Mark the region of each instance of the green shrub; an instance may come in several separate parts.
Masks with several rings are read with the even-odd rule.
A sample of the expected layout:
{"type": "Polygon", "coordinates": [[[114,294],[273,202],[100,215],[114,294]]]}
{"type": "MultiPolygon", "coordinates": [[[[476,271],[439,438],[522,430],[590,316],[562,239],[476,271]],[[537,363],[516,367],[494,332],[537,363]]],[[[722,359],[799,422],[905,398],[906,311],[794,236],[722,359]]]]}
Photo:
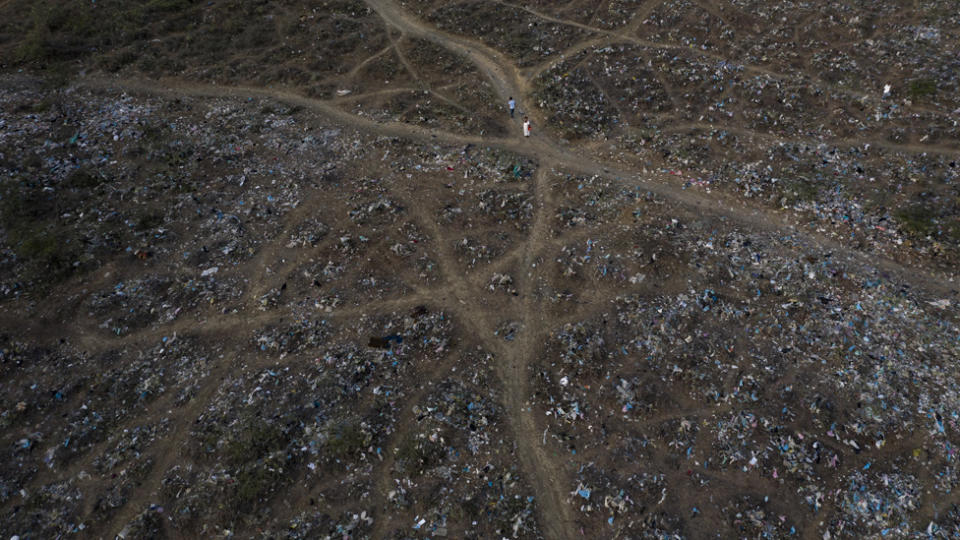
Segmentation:
{"type": "Polygon", "coordinates": [[[919,236],[926,236],[932,234],[937,231],[936,216],[935,212],[931,208],[920,205],[917,205],[902,209],[896,212],[895,216],[900,223],[903,230],[908,233],[919,236]]]}
{"type": "Polygon", "coordinates": [[[192,6],[195,2],[190,0],[152,0],[143,7],[147,12],[156,13],[169,13],[181,11],[187,9],[192,6]]]}
{"type": "Polygon", "coordinates": [[[816,183],[803,179],[788,181],[784,183],[783,188],[784,197],[788,206],[792,206],[799,203],[815,201],[818,194],[818,189],[816,183]]]}
{"type": "Polygon", "coordinates": [[[90,10],[77,3],[35,3],[31,12],[31,28],[17,49],[17,60],[23,62],[63,60],[77,57],[83,53],[84,49],[89,48],[88,41],[102,31],[98,20],[94,18],[90,10]]]}
{"type": "Polygon", "coordinates": [[[70,207],[71,200],[63,193],[59,200],[49,193],[43,192],[39,185],[22,182],[6,185],[0,192],[0,223],[6,234],[7,243],[16,255],[22,267],[21,279],[38,287],[41,291],[69,277],[85,267],[73,265],[83,256],[82,237],[76,232],[57,224],[57,215],[70,207]]]}
{"type": "Polygon", "coordinates": [[[238,438],[227,445],[225,451],[225,457],[228,463],[237,466],[257,461],[264,458],[273,452],[285,449],[289,441],[281,426],[260,421],[256,423],[250,426],[239,434],[238,438]]]}
{"type": "Polygon", "coordinates": [[[145,231],[154,229],[162,225],[164,218],[163,212],[156,211],[141,215],[137,220],[136,229],[139,231],[145,231]]]}
{"type": "Polygon", "coordinates": [[[20,243],[17,250],[19,255],[25,259],[35,261],[43,266],[60,266],[64,261],[61,260],[61,255],[59,243],[57,236],[44,231],[36,231],[31,233],[24,239],[20,243]]]}
{"type": "Polygon", "coordinates": [[[49,41],[50,35],[49,31],[42,27],[34,27],[25,37],[21,44],[17,47],[15,57],[17,61],[24,62],[34,61],[43,59],[47,57],[49,53],[49,41]]]}
{"type": "Polygon", "coordinates": [[[85,168],[76,170],[67,177],[64,183],[66,187],[74,189],[93,189],[106,181],[100,175],[85,168]]]}
{"type": "Polygon", "coordinates": [[[412,436],[404,441],[400,446],[397,452],[396,458],[399,465],[406,474],[417,475],[421,474],[426,470],[438,465],[443,459],[445,452],[444,448],[440,444],[431,442],[427,439],[423,439],[412,436]]]}
{"type": "Polygon", "coordinates": [[[25,269],[24,279],[29,282],[33,282],[42,289],[60,282],[69,277],[78,269],[73,264],[81,255],[78,239],[66,230],[50,229],[20,229],[8,231],[8,237],[11,241],[12,247],[18,258],[23,262],[25,269]]]}
{"type": "Polygon", "coordinates": [[[909,94],[911,98],[918,99],[930,96],[936,93],[937,88],[935,80],[929,79],[917,79],[912,81],[911,82],[909,88],[909,94]]]}
{"type": "Polygon", "coordinates": [[[260,465],[242,469],[236,476],[235,480],[237,504],[236,509],[243,512],[252,510],[260,499],[274,492],[277,486],[282,483],[283,470],[260,465]]]}
{"type": "Polygon", "coordinates": [[[332,429],[328,435],[326,446],[327,451],[333,458],[342,459],[350,457],[360,453],[368,445],[367,436],[357,423],[347,422],[339,424],[332,429]]]}
{"type": "MultiPolygon", "coordinates": [[[[74,1],[68,2],[39,0],[34,3],[29,16],[29,27],[16,47],[14,57],[17,62],[39,62],[44,64],[83,57],[101,51],[116,51],[124,46],[153,37],[158,27],[169,27],[168,32],[183,28],[190,24],[190,14],[198,5],[197,0],[101,0],[95,3],[74,1]]],[[[128,54],[115,57],[116,61],[107,63],[109,68],[116,69],[133,61],[128,54]]]]}

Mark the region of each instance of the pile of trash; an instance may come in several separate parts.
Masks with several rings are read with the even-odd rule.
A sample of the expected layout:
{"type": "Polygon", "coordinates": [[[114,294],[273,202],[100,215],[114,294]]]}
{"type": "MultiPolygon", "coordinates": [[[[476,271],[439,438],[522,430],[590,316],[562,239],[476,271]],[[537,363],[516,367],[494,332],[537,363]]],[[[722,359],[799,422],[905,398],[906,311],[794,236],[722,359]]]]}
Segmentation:
{"type": "MultiPolygon", "coordinates": [[[[605,240],[555,248],[554,286],[580,281],[570,288],[599,287],[608,279],[600,269],[620,260],[622,274],[647,276],[626,284],[605,294],[610,300],[553,329],[550,344],[537,363],[533,402],[545,424],[544,441],[565,457],[567,471],[595,470],[599,477],[632,473],[639,458],[645,471],[665,474],[665,508],[691,506],[673,524],[686,535],[698,530],[699,516],[721,519],[743,534],[782,536],[801,534],[826,507],[844,512],[819,530],[833,535],[918,534],[929,525],[913,519],[922,505],[918,477],[931,478],[923,486],[945,496],[957,486],[955,427],[960,404],[955,369],[946,359],[960,355],[960,322],[950,311],[956,291],[942,298],[839,254],[805,244],[800,238],[715,229],[697,218],[647,204],[639,218],[645,224],[645,238],[637,239],[628,231],[607,235],[605,240]],[[732,482],[761,495],[736,500],[720,498],[708,486],[732,482]],[[673,284],[671,275],[682,276],[682,282],[673,284]],[[651,256],[667,251],[671,258],[651,256]]],[[[582,513],[580,524],[594,523],[598,508],[591,494],[610,481],[579,477],[571,496],[582,513]]],[[[629,506],[626,530],[636,526],[652,505],[643,510],[629,506]]],[[[951,525],[934,521],[933,528],[951,525]]]]}

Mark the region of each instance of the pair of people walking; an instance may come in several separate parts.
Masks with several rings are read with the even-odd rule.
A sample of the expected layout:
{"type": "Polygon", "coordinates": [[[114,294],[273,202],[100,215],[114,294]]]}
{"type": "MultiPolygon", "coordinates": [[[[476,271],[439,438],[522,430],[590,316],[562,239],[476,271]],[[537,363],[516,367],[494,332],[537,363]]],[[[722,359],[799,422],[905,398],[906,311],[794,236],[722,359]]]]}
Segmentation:
{"type": "MultiPolygon", "coordinates": [[[[529,119],[525,116],[523,120],[523,134],[525,137],[529,137],[531,132],[531,125],[529,119]]],[[[511,95],[508,100],[508,106],[511,119],[514,118],[515,114],[516,102],[511,95]]]]}

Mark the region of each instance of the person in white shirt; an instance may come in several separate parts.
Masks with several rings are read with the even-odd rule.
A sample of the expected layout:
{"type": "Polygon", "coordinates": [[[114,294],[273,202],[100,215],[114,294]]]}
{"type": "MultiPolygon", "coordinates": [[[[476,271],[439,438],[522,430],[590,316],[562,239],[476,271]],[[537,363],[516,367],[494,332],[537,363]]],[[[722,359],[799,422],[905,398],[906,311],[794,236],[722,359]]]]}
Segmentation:
{"type": "Polygon", "coordinates": [[[524,117],[523,126],[523,134],[525,137],[529,137],[531,132],[531,126],[530,122],[527,117],[524,117]]]}

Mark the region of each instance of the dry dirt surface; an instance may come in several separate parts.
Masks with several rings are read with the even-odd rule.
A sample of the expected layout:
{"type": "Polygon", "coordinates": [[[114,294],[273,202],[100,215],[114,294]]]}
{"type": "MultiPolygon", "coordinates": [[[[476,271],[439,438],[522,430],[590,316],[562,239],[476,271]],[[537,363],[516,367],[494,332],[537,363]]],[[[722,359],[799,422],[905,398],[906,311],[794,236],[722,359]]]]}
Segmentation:
{"type": "Polygon", "coordinates": [[[0,536],[26,538],[955,538],[960,536],[960,326],[957,264],[960,260],[960,16],[949,2],[838,2],[827,6],[746,0],[399,1],[101,0],[90,2],[0,1],[0,536]]]}

